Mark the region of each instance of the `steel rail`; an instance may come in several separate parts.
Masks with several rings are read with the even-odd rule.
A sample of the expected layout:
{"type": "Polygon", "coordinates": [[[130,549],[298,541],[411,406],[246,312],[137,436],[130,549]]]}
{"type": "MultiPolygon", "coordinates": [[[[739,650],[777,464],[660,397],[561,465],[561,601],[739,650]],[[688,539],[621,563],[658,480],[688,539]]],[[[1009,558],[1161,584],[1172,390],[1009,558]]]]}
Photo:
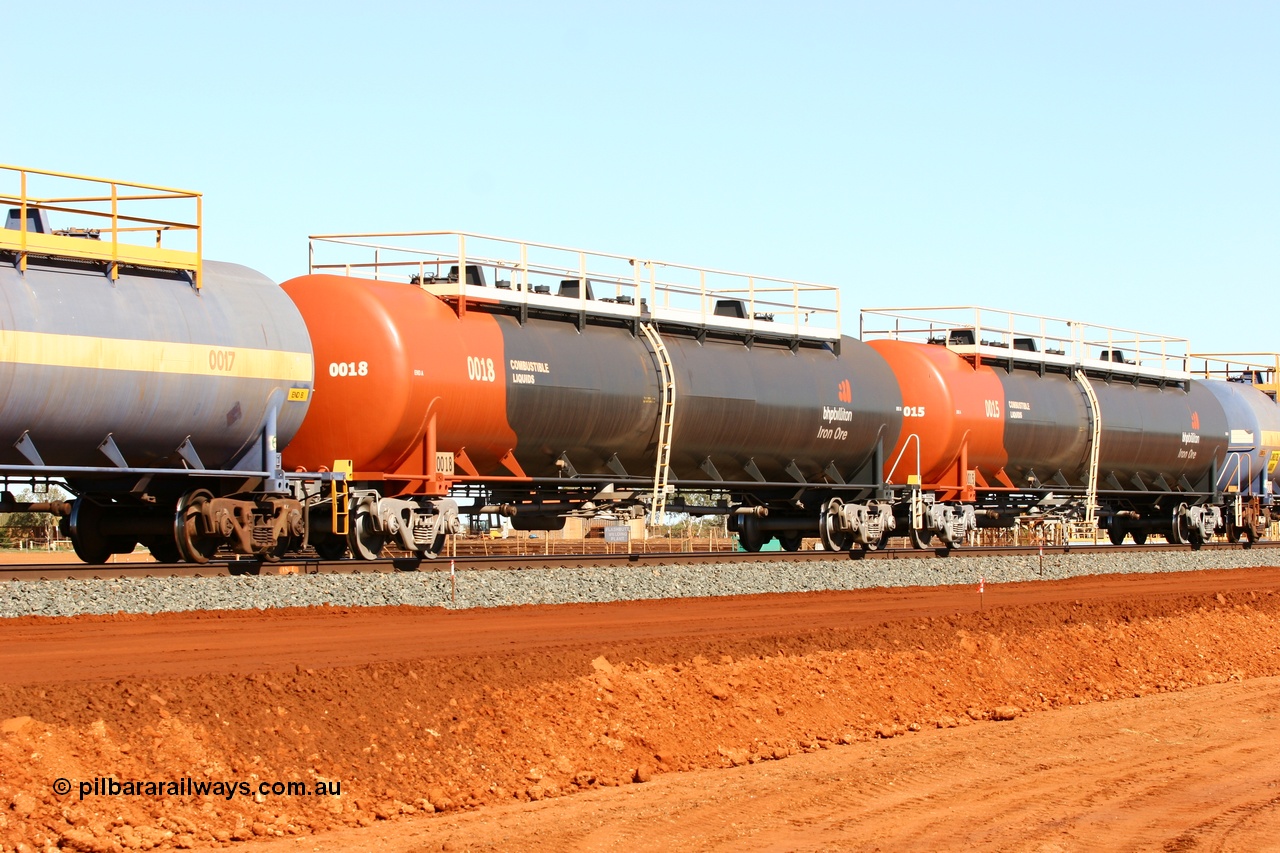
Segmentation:
{"type": "MultiPolygon", "coordinates": [[[[214,560],[204,564],[139,562],[92,565],[73,563],[17,564],[0,565],[0,581],[19,581],[148,577],[223,577],[237,575],[278,575],[428,572],[617,567],[630,565],[649,566],[691,565],[714,563],[785,563],[842,560],[954,559],[960,560],[998,556],[1079,555],[1191,552],[1191,546],[1159,543],[1139,545],[1084,544],[1045,546],[997,546],[956,549],[888,549],[869,552],[781,551],[759,552],[681,552],[614,554],[463,556],[420,560],[416,558],[385,558],[373,561],[320,559],[315,557],[287,558],[275,563],[248,559],[214,560]]],[[[1201,551],[1280,550],[1280,542],[1237,543],[1213,542],[1202,545],[1201,551]]]]}

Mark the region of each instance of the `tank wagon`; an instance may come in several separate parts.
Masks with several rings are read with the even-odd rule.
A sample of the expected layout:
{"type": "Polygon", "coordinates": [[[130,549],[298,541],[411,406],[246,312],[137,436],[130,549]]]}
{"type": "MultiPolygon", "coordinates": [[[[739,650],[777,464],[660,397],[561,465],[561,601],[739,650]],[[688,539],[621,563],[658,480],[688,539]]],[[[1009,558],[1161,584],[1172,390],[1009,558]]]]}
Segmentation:
{"type": "Polygon", "coordinates": [[[3,166],[0,175],[18,185],[2,197],[8,213],[0,239],[0,470],[4,480],[3,510],[29,508],[14,501],[10,486],[64,480],[76,499],[34,506],[58,514],[79,558],[94,564],[144,543],[159,560],[204,562],[219,546],[267,558],[303,541],[305,520],[295,476],[284,474],[278,451],[302,425],[310,400],[314,374],[309,336],[298,310],[274,282],[248,268],[201,258],[200,195],[188,191],[3,166]],[[60,219],[91,227],[51,228],[60,219]],[[175,204],[195,213],[174,218],[175,204]],[[37,186],[55,189],[56,195],[35,194],[37,186]]]}
{"type": "Polygon", "coordinates": [[[838,292],[822,286],[456,232],[314,236],[311,273],[283,284],[312,331],[318,370],[311,413],[285,454],[288,465],[350,471],[351,495],[314,506],[311,538],[325,555],[376,556],[388,542],[429,556],[458,525],[457,494],[471,494],[484,511],[506,514],[517,529],[556,529],[572,514],[725,513],[748,551],[776,537],[789,550],[815,531],[829,550],[877,549],[892,532],[908,536],[917,547],[961,545],[975,529],[1050,518],[1101,526],[1115,543],[1156,535],[1195,546],[1216,533],[1257,538],[1270,518],[1279,431],[1275,403],[1244,382],[1192,376],[1186,340],[986,309],[886,309],[863,312],[863,341],[839,334],[838,292]]]}
{"type": "Polygon", "coordinates": [[[1223,354],[1193,355],[1194,371],[1218,400],[1227,416],[1229,430],[1227,457],[1220,470],[1217,488],[1225,497],[1227,511],[1226,532],[1229,539],[1237,542],[1242,535],[1254,542],[1267,529],[1273,517],[1273,503],[1280,460],[1280,406],[1276,406],[1277,378],[1280,373],[1280,355],[1272,353],[1223,354]]]}
{"type": "Polygon", "coordinates": [[[451,490],[471,488],[485,509],[506,514],[517,529],[556,529],[568,516],[608,510],[635,516],[675,508],[667,496],[678,489],[716,496],[704,506],[677,505],[683,511],[729,514],[746,547],[755,550],[775,536],[792,549],[829,516],[844,518],[843,537],[874,548],[895,522],[882,475],[886,451],[898,440],[902,401],[888,363],[869,346],[839,333],[838,291],[822,286],[467,234],[435,233],[314,237],[312,273],[283,283],[311,329],[318,369],[312,411],[284,456],[289,466],[351,468],[349,505],[317,509],[312,518],[316,546],[332,556],[347,546],[360,557],[375,556],[386,542],[429,555],[458,524],[451,490]],[[324,261],[337,248],[349,259],[324,261]],[[348,448],[348,460],[332,458],[339,448],[348,448]]]}
{"type": "Polygon", "coordinates": [[[1020,518],[1063,517],[1098,524],[1117,545],[1128,535],[1139,545],[1153,532],[1172,542],[1197,545],[1216,533],[1257,538],[1268,521],[1275,467],[1264,469],[1280,433],[1273,432],[1279,411],[1272,400],[1242,382],[1196,378],[1188,371],[1194,359],[1185,340],[1107,327],[979,308],[879,309],[862,312],[862,335],[890,362],[904,397],[904,427],[885,481],[908,487],[898,513],[912,515],[912,538],[920,546],[935,534],[946,545],[958,544],[975,527],[1010,525],[1020,518]]]}

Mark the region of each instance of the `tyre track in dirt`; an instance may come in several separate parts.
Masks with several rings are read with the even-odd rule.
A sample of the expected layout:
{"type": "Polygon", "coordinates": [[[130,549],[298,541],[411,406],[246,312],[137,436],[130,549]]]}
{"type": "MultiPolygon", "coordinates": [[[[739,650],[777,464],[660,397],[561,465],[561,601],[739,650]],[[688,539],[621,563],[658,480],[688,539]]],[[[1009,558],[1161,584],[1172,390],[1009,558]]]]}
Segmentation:
{"type": "MultiPolygon", "coordinates": [[[[648,785],[592,791],[576,797],[422,819],[317,837],[307,847],[325,853],[366,845],[396,853],[423,853],[428,850],[529,851],[552,849],[587,851],[658,849],[669,851],[965,850],[1040,853],[1086,849],[1268,851],[1280,847],[1279,748],[1271,735],[1280,716],[1280,677],[1191,689],[1178,693],[1063,708],[1006,722],[924,732],[916,736],[858,743],[754,766],[662,776],[648,785]]],[[[297,847],[289,842],[259,842],[236,847],[246,853],[279,853],[297,847]]]]}

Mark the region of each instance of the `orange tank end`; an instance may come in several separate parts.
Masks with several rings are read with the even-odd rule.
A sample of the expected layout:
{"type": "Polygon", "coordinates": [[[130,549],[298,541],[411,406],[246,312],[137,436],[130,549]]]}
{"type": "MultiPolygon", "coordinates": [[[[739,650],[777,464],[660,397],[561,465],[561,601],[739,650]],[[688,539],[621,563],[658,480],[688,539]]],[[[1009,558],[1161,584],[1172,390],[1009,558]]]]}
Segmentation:
{"type": "Polygon", "coordinates": [[[976,367],[943,346],[879,339],[868,343],[889,362],[903,393],[903,429],[896,446],[886,459],[886,477],[899,484],[908,482],[908,477],[918,473],[924,488],[955,489],[954,498],[972,501],[975,488],[1011,486],[1003,478],[1007,456],[1004,446],[1005,391],[994,369],[986,366],[976,367]]]}
{"type": "Polygon", "coordinates": [[[402,481],[400,491],[421,494],[442,493],[444,474],[429,479],[433,420],[435,453],[453,455],[459,473],[511,473],[499,463],[515,445],[515,434],[507,422],[506,384],[501,378],[505,344],[494,317],[472,311],[461,318],[449,305],[415,285],[331,275],[305,275],[282,284],[306,320],[315,354],[316,378],[310,411],[299,432],[284,452],[285,466],[314,470],[340,459],[353,460],[353,480],[402,481]]]}

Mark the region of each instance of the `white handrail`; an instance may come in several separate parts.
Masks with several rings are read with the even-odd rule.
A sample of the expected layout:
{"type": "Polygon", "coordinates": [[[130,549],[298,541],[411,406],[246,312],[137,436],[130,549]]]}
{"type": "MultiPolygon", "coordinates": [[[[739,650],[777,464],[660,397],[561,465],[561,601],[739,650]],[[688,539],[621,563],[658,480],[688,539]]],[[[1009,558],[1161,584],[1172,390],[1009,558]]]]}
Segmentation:
{"type": "MultiPolygon", "coordinates": [[[[595,301],[631,302],[639,315],[645,267],[649,270],[647,302],[651,311],[659,307],[690,313],[705,323],[735,320],[772,325],[760,327],[778,334],[815,335],[828,339],[840,333],[839,288],[807,281],[668,262],[530,241],[520,241],[471,232],[427,231],[312,235],[309,242],[310,271],[420,281],[442,296],[451,288],[470,299],[465,271],[454,282],[440,275],[453,265],[474,266],[493,271],[494,278],[514,284],[499,297],[505,301],[529,301],[524,295],[546,286],[542,293],[555,293],[560,282],[567,280],[590,281],[595,301]],[[744,317],[715,313],[721,301],[739,301],[744,317]]],[[[577,297],[581,305],[588,301],[582,289],[577,297]]]]}
{"type": "Polygon", "coordinates": [[[922,478],[921,463],[921,452],[919,434],[913,433],[908,436],[893,465],[885,478],[885,484],[892,484],[893,480],[893,476],[903,456],[914,439],[916,446],[916,476],[922,478]]]}

